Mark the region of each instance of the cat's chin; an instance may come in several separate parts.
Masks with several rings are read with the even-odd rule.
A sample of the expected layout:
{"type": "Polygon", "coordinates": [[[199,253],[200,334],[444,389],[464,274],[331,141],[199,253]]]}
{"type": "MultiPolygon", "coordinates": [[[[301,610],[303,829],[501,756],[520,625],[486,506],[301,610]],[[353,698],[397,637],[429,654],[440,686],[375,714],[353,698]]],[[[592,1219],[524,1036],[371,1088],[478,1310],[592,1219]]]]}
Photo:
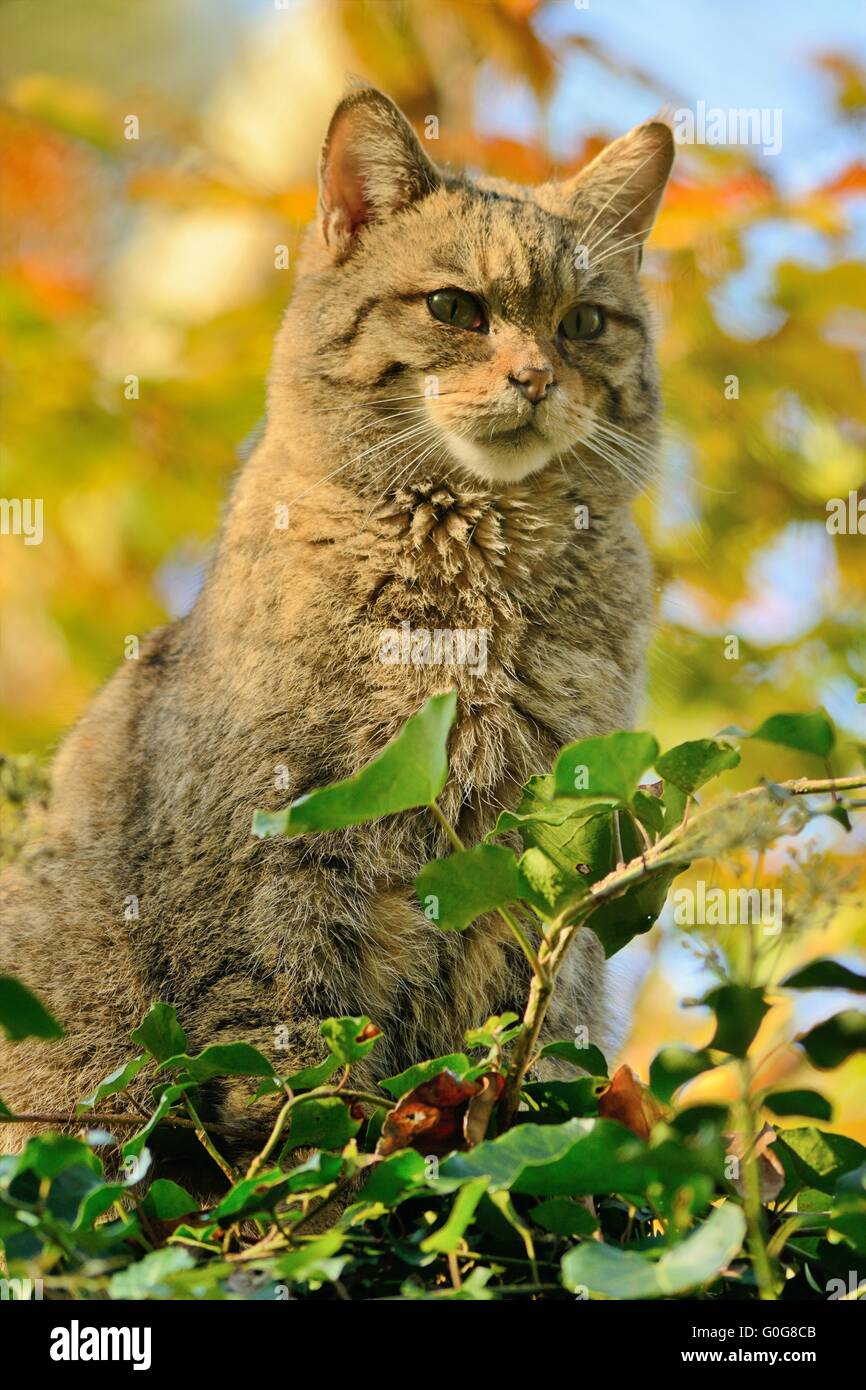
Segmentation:
{"type": "Polygon", "coordinates": [[[485,483],[505,484],[518,482],[539,471],[549,463],[555,452],[551,444],[536,434],[524,441],[497,442],[495,438],[481,444],[447,431],[446,438],[449,449],[458,463],[485,483]]]}

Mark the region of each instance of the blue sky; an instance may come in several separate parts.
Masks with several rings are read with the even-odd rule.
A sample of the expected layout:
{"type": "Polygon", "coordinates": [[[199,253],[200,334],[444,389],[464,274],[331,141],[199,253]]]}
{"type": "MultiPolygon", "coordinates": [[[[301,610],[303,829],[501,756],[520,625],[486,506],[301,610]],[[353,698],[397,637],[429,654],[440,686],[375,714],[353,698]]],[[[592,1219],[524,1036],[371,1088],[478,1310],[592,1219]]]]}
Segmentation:
{"type": "MultiPolygon", "coordinates": [[[[587,129],[623,130],[653,114],[662,98],[690,106],[702,99],[708,106],[780,108],[783,116],[783,145],[774,171],[791,187],[805,186],[817,177],[827,176],[863,151],[862,134],[830,119],[830,82],[812,61],[817,52],[838,52],[866,62],[866,14],[861,0],[837,0],[820,5],[811,0],[728,0],[723,4],[708,0],[683,5],[682,0],[589,0],[589,9],[578,9],[571,0],[560,0],[546,11],[541,28],[563,62],[563,78],[553,105],[551,129],[553,145],[566,152],[587,129]],[[626,77],[619,78],[566,46],[569,34],[585,35],[658,80],[658,93],[626,77]]],[[[493,101],[496,122],[511,123],[498,102],[493,101]]]]}
{"type": "MultiPolygon", "coordinates": [[[[665,101],[692,106],[702,99],[708,106],[778,108],[783,112],[783,146],[773,170],[788,188],[799,188],[830,175],[863,153],[863,132],[832,119],[829,78],[815,67],[814,55],[829,51],[866,63],[866,10],[860,0],[687,0],[556,0],[540,11],[538,30],[554,51],[563,71],[547,122],[553,151],[567,156],[588,131],[615,134],[652,115],[665,101]],[[647,87],[627,76],[617,76],[568,44],[572,35],[591,38],[617,58],[648,73],[654,83],[647,87]]],[[[530,95],[515,84],[504,84],[499,73],[484,84],[477,114],[482,127],[523,137],[537,128],[538,111],[530,95]]],[[[275,0],[223,0],[238,15],[265,19],[274,14],[275,0]]],[[[285,9],[315,5],[316,0],[288,0],[285,9]]],[[[397,4],[400,0],[373,0],[380,4],[397,4]]]]}

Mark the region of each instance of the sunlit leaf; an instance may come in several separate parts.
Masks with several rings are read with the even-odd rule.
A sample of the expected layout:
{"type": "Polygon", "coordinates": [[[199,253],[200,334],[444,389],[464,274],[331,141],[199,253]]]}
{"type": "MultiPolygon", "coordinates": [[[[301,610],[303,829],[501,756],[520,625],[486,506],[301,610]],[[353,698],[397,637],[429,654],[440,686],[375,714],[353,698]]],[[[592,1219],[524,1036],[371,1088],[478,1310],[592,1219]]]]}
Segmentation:
{"type": "Polygon", "coordinates": [[[630,803],[642,776],[653,763],[658,753],[658,744],[651,734],[619,731],[608,735],[583,739],[564,748],[557,759],[554,771],[555,795],[565,797],[598,798],[609,797],[620,803],[630,803]]]}
{"type": "Polygon", "coordinates": [[[381,753],[352,777],[305,794],[281,812],[256,811],[252,833],[263,837],[333,830],[359,824],[432,803],[444,788],[448,773],[447,742],[456,711],[456,693],[452,691],[431,698],[417,714],[411,717],[381,753]]]}
{"type": "Polygon", "coordinates": [[[514,903],[520,894],[521,885],[518,873],[518,863],[512,851],[502,846],[486,844],[427,863],[416,879],[415,890],[427,917],[445,930],[462,931],[483,913],[514,903]]]}
{"type": "Polygon", "coordinates": [[[692,794],[705,783],[739,764],[740,756],[738,750],[727,744],[712,739],[701,739],[680,744],[658,757],[655,764],[657,771],[666,783],[671,782],[686,794],[692,794]]]}

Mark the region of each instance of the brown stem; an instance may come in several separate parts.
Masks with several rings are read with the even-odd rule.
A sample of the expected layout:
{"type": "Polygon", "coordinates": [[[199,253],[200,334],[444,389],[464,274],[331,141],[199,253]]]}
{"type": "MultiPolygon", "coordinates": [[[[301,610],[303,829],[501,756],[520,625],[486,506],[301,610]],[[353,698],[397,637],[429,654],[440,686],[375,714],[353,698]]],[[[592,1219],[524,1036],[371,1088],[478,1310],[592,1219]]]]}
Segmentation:
{"type": "Polygon", "coordinates": [[[522,1028],[512,1052],[499,1112],[498,1123],[500,1130],[508,1129],[513,1122],[519,1106],[521,1089],[526,1071],[534,1054],[553,988],[553,979],[544,963],[540,962],[538,971],[532,978],[522,1028]]]}
{"type": "MultiPolygon", "coordinates": [[[[87,1113],[81,1116],[67,1113],[28,1113],[8,1116],[0,1116],[0,1124],[30,1123],[47,1124],[63,1126],[74,1125],[81,1127],[90,1124],[103,1124],[108,1126],[139,1128],[142,1124],[142,1120],[150,1117],[137,1115],[87,1113]]],[[[194,1121],[185,1117],[165,1116],[160,1120],[160,1124],[174,1127],[192,1129],[196,1128],[194,1121]]],[[[240,1127],[229,1124],[209,1123],[209,1128],[215,1132],[232,1136],[247,1132],[240,1127]]]]}
{"type": "MultiPolygon", "coordinates": [[[[91,1124],[100,1124],[109,1127],[139,1128],[149,1116],[87,1112],[82,1115],[59,1112],[0,1115],[0,1124],[39,1124],[82,1127],[91,1124]]],[[[349,1100],[354,1100],[390,1109],[397,1103],[383,1095],[357,1090],[332,1087],[316,1089],[315,1098],[334,1096],[349,1100]]],[[[230,1123],[208,1121],[207,1127],[211,1132],[227,1136],[247,1139],[259,1137],[264,1141],[271,1131],[266,1128],[252,1132],[247,1126],[230,1123]]],[[[196,1125],[192,1119],[179,1116],[168,1115],[161,1118],[160,1125],[178,1128],[195,1129],[196,1125]]],[[[310,1093],[303,1092],[298,1095],[297,1100],[307,1099],[310,1093]]]]}
{"type": "Polygon", "coordinates": [[[183,1095],[183,1103],[194,1123],[194,1130],[196,1137],[210,1157],[222,1171],[231,1185],[237,1180],[237,1176],[231,1165],[219,1151],[214,1144],[192,1101],[188,1095],[183,1095]]]}

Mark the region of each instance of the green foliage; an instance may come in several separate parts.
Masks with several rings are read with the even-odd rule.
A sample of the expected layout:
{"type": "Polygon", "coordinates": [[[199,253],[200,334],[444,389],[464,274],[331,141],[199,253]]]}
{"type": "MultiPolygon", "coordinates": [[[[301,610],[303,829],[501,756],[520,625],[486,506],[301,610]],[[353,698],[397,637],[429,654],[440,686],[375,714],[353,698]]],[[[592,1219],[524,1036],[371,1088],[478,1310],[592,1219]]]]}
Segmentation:
{"type": "Polygon", "coordinates": [[[31,1037],[49,1039],[63,1037],[63,1027],[51,1015],[34,995],[15,979],[3,976],[0,980],[0,1025],[9,1041],[16,1041],[31,1037]]]}
{"type": "Polygon", "coordinates": [[[696,1051],[681,1045],[672,1044],[660,1050],[651,1064],[649,1076],[650,1086],[654,1094],[663,1102],[670,1102],[677,1090],[695,1077],[711,1069],[714,1065],[707,1050],[696,1051]]]}
{"type": "Polygon", "coordinates": [[[832,1118],[832,1107],[827,1099],[819,1093],[812,1090],[804,1089],[773,1092],[764,1097],[764,1107],[776,1116],[804,1116],[830,1122],[832,1118]]]}
{"type": "Polygon", "coordinates": [[[856,1010],[847,1010],[835,1015],[815,1027],[799,1039],[812,1065],[820,1069],[830,1069],[839,1065],[853,1053],[866,1049],[866,1014],[856,1010]]]}
{"type": "Polygon", "coordinates": [[[260,811],[256,813],[253,830],[259,836],[294,835],[315,831],[333,830],[360,824],[402,811],[432,804],[443,789],[448,774],[447,739],[455,715],[456,699],[454,691],[431,698],[421,711],[409,720],[382,753],[353,777],[298,798],[285,811],[274,814],[260,811]]]}
{"type": "MultiPolygon", "coordinates": [[[[720,982],[700,1000],[714,1015],[712,1036],[704,1047],[664,1046],[651,1063],[648,1090],[624,1067],[611,1076],[599,1048],[567,1040],[538,1041],[559,960],[578,931],[593,930],[610,956],[657,919],[669,885],[724,827],[724,845],[736,845],[736,832],[768,844],[790,824],[777,809],[802,796],[801,825],[824,810],[821,785],[746,790],[703,809],[694,793],[738,763],[738,750],[715,740],[691,740],[661,755],[651,734],[622,734],[575,743],[560,754],[553,773],[529,779],[515,813],[504,812],[485,844],[458,850],[424,867],[415,885],[429,918],[445,930],[463,930],[482,914],[499,909],[536,977],[523,1020],[506,1012],[467,1032],[464,1051],[418,1061],[399,1075],[356,1089],[358,1063],[368,1076],[381,1030],[365,1015],[325,1019],[321,1025],[323,1060],[287,1076],[245,1041],[212,1044],[193,1056],[173,1007],[157,1001],[130,1036],[137,1051],[77,1104],[82,1135],[39,1134],[18,1155],[0,1159],[0,1237],[11,1272],[47,1270],[57,1295],[120,1300],[265,1297],[489,1300],[524,1297],[624,1299],[823,1297],[843,1246],[845,1265],[866,1278],[866,1147],[815,1125],[770,1131],[773,1178],[764,1193],[767,1129],[758,1137],[763,1116],[830,1122],[833,1107],[813,1088],[759,1091],[752,1083],[755,1040],[779,988],[863,990],[863,977],[832,960],[815,961],[777,987],[755,973],[756,946],[725,961],[720,982]],[[156,1129],[191,1131],[227,1176],[227,1191],[202,1212],[191,1192],[154,1172],[150,1149],[156,1129]],[[260,1125],[259,1153],[241,1172],[220,1153],[225,1127],[202,1120],[209,1086],[227,1076],[248,1084],[247,1122],[260,1125]],[[689,1103],[690,1087],[723,1067],[744,1080],[735,1105],[689,1103]],[[150,1098],[144,1115],[127,1108],[132,1087],[150,1098]],[[523,841],[522,857],[495,840],[506,833],[523,841]],[[664,782],[639,785],[654,762],[664,782]]],[[[456,703],[450,694],[431,699],[367,769],[256,821],[259,834],[321,832],[425,804],[444,822],[435,800],[447,777],[446,747],[456,703]]],[[[798,1038],[803,1054],[817,1068],[832,1068],[866,1045],[866,1014],[844,1009],[798,1038]]],[[[10,1038],[57,1037],[61,1028],[21,985],[2,981],[0,1019],[10,1038]]],[[[827,744],[823,715],[766,720],[757,734],[815,754],[827,744]]]]}
{"type": "Polygon", "coordinates": [[[709,1048],[721,1050],[739,1058],[745,1057],[769,1008],[761,987],[729,983],[708,993],[702,1002],[710,1006],[716,1017],[716,1029],[709,1048]]]}
{"type": "Polygon", "coordinates": [[[159,1062],[184,1053],[187,1045],[187,1037],[177,1021],[175,1009],[162,1003],[156,1003],[150,1009],[138,1027],[131,1035],[134,1042],[145,1048],[151,1057],[159,1062]]]}
{"type": "Polygon", "coordinates": [[[227,1045],[212,1045],[204,1049],[198,1056],[192,1057],[183,1053],[161,1060],[159,1069],[175,1072],[185,1081],[200,1084],[219,1076],[273,1077],[274,1067],[261,1052],[245,1043],[236,1043],[227,1045]]]}
{"type": "Polygon", "coordinates": [[[805,714],[779,714],[768,717],[750,737],[775,743],[793,750],[810,754],[826,760],[833,750],[835,743],[835,731],[831,722],[823,710],[805,714]]]}
{"type": "Polygon", "coordinates": [[[736,767],[740,761],[740,754],[736,748],[715,740],[702,739],[686,742],[673,748],[656,760],[657,771],[665,781],[672,783],[686,794],[692,794],[708,781],[725,771],[736,767]]]}
{"type": "Polygon", "coordinates": [[[608,735],[581,740],[562,749],[553,771],[556,796],[584,796],[592,800],[607,798],[624,805],[630,803],[638,787],[641,775],[651,766],[658,752],[658,744],[653,736],[640,733],[618,732],[608,735]]]}
{"type": "Polygon", "coordinates": [[[480,845],[426,865],[416,879],[416,891],[428,918],[447,930],[463,931],[474,920],[485,912],[507,906],[522,895],[517,861],[511,850],[495,845],[480,845]]]}
{"type": "Polygon", "coordinates": [[[563,1258],[563,1277],[567,1287],[573,1290],[585,1287],[591,1296],[639,1299],[653,1299],[682,1294],[702,1285],[712,1286],[729,1263],[740,1251],[745,1233],[745,1219],[741,1209],[730,1203],[726,1203],[711,1213],[703,1225],[655,1261],[647,1256],[592,1242],[585,1243],[568,1252],[563,1258]]]}
{"type": "Polygon", "coordinates": [[[855,972],[835,960],[822,959],[814,961],[789,975],[783,982],[786,987],[801,990],[832,988],[838,988],[857,993],[866,993],[866,975],[855,972]]]}

